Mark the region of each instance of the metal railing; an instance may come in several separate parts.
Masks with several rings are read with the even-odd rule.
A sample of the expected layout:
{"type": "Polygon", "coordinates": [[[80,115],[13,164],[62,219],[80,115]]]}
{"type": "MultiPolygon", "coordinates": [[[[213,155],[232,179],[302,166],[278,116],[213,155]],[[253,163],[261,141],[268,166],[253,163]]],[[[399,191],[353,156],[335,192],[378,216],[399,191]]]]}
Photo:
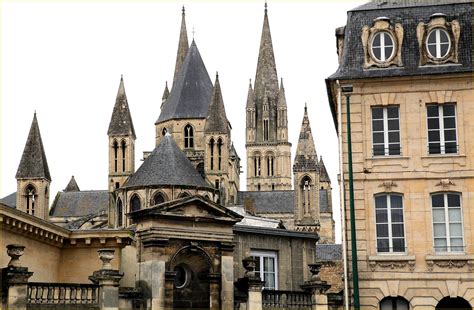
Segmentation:
{"type": "Polygon", "coordinates": [[[312,301],[312,294],[302,291],[293,291],[271,290],[263,290],[262,295],[262,303],[263,309],[276,309],[274,308],[290,309],[307,310],[311,309],[312,301]]]}
{"type": "Polygon", "coordinates": [[[99,285],[93,284],[81,284],[59,283],[46,283],[32,282],[28,284],[27,299],[28,305],[84,305],[84,308],[90,308],[98,306],[98,299],[99,285]]]}

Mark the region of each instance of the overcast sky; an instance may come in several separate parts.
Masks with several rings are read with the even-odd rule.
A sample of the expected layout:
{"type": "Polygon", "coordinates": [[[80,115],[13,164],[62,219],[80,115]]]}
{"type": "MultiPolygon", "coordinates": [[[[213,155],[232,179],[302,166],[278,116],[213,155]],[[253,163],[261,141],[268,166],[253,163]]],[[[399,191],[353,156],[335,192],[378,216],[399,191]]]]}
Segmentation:
{"type": "MultiPolygon", "coordinates": [[[[233,126],[232,139],[242,162],[241,189],[245,189],[246,175],[245,126],[245,108],[249,79],[254,80],[264,13],[264,1],[228,2],[169,1],[117,2],[34,2],[2,1],[1,6],[1,167],[0,198],[17,190],[15,176],[34,113],[36,111],[52,179],[50,204],[58,191],[64,189],[73,174],[81,190],[107,189],[108,157],[108,142],[107,131],[119,84],[120,77],[123,73],[126,92],[137,136],[136,145],[136,168],[140,165],[143,151],[151,151],[154,147],[154,123],[159,115],[162,95],[166,81],[172,81],[181,19],[181,7],[185,4],[189,43],[194,37],[212,81],[218,71],[228,118],[233,126]]],[[[295,2],[269,1],[268,11],[278,75],[284,79],[289,119],[289,139],[292,144],[292,161],[294,155],[306,101],[318,155],[322,155],[333,184],[333,203],[337,225],[336,232],[340,241],[339,225],[338,152],[337,136],[328,104],[324,79],[337,70],[335,28],[346,24],[346,11],[364,3],[355,1],[315,1],[295,2]]]]}

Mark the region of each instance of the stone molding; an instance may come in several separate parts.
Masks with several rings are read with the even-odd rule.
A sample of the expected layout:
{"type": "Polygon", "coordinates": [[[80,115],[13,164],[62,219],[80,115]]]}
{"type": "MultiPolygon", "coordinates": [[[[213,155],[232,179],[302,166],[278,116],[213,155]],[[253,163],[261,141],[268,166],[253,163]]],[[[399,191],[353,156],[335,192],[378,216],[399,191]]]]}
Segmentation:
{"type": "Polygon", "coordinates": [[[436,186],[440,186],[442,187],[444,191],[448,191],[450,188],[450,186],[455,186],[456,184],[449,179],[441,179],[436,185],[436,186]]]}
{"type": "Polygon", "coordinates": [[[377,268],[377,266],[385,269],[389,268],[393,270],[397,269],[401,269],[407,266],[412,271],[415,269],[416,259],[414,255],[395,255],[380,255],[368,256],[367,260],[371,271],[375,271],[377,268]]]}
{"type": "Polygon", "coordinates": [[[468,266],[469,273],[470,272],[474,271],[474,255],[467,255],[463,254],[455,255],[457,254],[445,255],[442,254],[438,255],[426,255],[425,258],[428,267],[428,271],[432,272],[435,266],[445,269],[459,269],[468,266]]]}
{"type": "Polygon", "coordinates": [[[393,187],[397,187],[398,185],[394,181],[390,180],[386,181],[385,181],[380,184],[379,187],[382,187],[384,190],[384,192],[391,192],[393,191],[393,187]]]}

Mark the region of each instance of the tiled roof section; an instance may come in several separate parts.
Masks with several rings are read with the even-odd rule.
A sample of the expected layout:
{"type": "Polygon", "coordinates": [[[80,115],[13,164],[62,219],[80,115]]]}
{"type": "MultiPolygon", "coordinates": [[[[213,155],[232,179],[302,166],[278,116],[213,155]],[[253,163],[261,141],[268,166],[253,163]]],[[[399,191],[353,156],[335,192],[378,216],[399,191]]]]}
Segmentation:
{"type": "Polygon", "coordinates": [[[320,181],[327,182],[329,182],[330,184],[331,181],[324,163],[323,160],[322,155],[320,158],[319,165],[320,181]]]}
{"type": "Polygon", "coordinates": [[[238,192],[237,197],[237,205],[246,205],[251,204],[255,210],[258,214],[269,213],[294,213],[294,190],[288,191],[242,191],[238,192]]]}
{"type": "Polygon", "coordinates": [[[208,114],[209,105],[211,101],[213,86],[200,54],[198,49],[194,40],[193,40],[186,57],[182,65],[176,80],[172,88],[169,96],[164,104],[159,117],[156,123],[158,123],[173,119],[206,118],[208,114]]]}
{"type": "Polygon", "coordinates": [[[444,4],[465,3],[473,2],[471,0],[375,0],[350,10],[353,11],[372,10],[397,8],[406,7],[428,6],[444,4]]]}
{"type": "Polygon", "coordinates": [[[13,208],[16,208],[16,192],[13,193],[4,197],[0,199],[0,203],[1,203],[13,208]]]}
{"type": "Polygon", "coordinates": [[[166,134],[160,143],[146,159],[136,172],[131,176],[123,186],[124,188],[160,185],[191,186],[198,187],[210,187],[194,167],[185,155],[179,148],[170,134],[166,134]]]}
{"type": "Polygon", "coordinates": [[[338,69],[328,80],[406,76],[472,72],[472,57],[471,53],[472,43],[472,3],[461,1],[430,1],[425,3],[418,0],[416,6],[408,4],[394,4],[393,1],[387,1],[393,4],[377,7],[375,3],[370,3],[349,12],[345,29],[343,54],[341,63],[338,69]],[[441,13],[446,15],[447,21],[458,20],[460,24],[460,33],[458,57],[458,64],[430,65],[419,66],[420,56],[416,31],[417,25],[421,22],[428,23],[432,14],[441,13]],[[375,19],[384,15],[389,18],[391,24],[400,22],[404,31],[404,35],[401,54],[403,67],[393,67],[382,69],[376,68],[364,69],[364,51],[361,38],[362,28],[366,25],[371,27],[375,19]]]}
{"type": "Polygon", "coordinates": [[[86,191],[58,192],[50,211],[50,217],[80,217],[92,214],[107,209],[108,205],[109,194],[107,190],[95,190],[91,191],[86,191]]]}
{"type": "Polygon", "coordinates": [[[208,114],[206,121],[205,128],[205,132],[208,132],[228,134],[229,132],[229,123],[226,114],[218,75],[216,73],[216,78],[211,101],[208,114]]]}
{"type": "Polygon", "coordinates": [[[182,12],[182,17],[180,33],[175,67],[174,75],[173,80],[173,85],[171,86],[174,86],[182,65],[188,52],[189,48],[186,25],[185,16],[185,9],[183,5],[182,12]]]}
{"type": "Polygon", "coordinates": [[[37,120],[36,114],[35,112],[34,116],[29,133],[22,156],[16,175],[16,179],[29,178],[44,178],[51,181],[51,178],[45,153],[37,120]]]}
{"type": "Polygon", "coordinates": [[[341,244],[316,244],[316,260],[323,261],[329,261],[342,260],[342,248],[341,244]]]}
{"type": "Polygon", "coordinates": [[[76,191],[80,191],[79,187],[74,177],[75,176],[72,176],[68,184],[64,190],[66,192],[76,191]]]}
{"type": "Polygon", "coordinates": [[[116,100],[108,130],[107,134],[110,136],[127,136],[131,135],[135,140],[136,137],[133,124],[132,119],[124,86],[123,77],[121,77],[119,88],[117,95],[116,100]]]}
{"type": "Polygon", "coordinates": [[[329,207],[328,194],[326,189],[320,189],[319,192],[319,197],[320,211],[321,213],[330,212],[329,207]]]}

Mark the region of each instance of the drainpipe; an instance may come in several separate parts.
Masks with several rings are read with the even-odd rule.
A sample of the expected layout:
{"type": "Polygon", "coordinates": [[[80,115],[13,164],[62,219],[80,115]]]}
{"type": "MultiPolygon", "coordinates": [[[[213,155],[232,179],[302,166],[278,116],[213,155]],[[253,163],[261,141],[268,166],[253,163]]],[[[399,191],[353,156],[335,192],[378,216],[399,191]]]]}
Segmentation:
{"type": "Polygon", "coordinates": [[[347,128],[348,157],[349,188],[350,202],[350,214],[351,236],[352,276],[353,288],[354,310],[360,310],[359,291],[358,268],[357,261],[356,225],[355,220],[354,192],[353,185],[352,147],[351,142],[351,131],[350,108],[350,94],[352,93],[353,89],[352,85],[344,85],[340,87],[342,91],[346,97],[346,106],[347,128]]]}
{"type": "Polygon", "coordinates": [[[342,249],[343,264],[344,286],[344,300],[345,310],[349,310],[349,301],[348,278],[347,251],[346,236],[346,222],[344,197],[345,191],[344,184],[343,161],[342,133],[342,113],[341,94],[341,90],[339,80],[336,80],[337,88],[337,108],[338,114],[337,118],[338,124],[339,155],[339,187],[340,201],[341,223],[342,249]]]}

